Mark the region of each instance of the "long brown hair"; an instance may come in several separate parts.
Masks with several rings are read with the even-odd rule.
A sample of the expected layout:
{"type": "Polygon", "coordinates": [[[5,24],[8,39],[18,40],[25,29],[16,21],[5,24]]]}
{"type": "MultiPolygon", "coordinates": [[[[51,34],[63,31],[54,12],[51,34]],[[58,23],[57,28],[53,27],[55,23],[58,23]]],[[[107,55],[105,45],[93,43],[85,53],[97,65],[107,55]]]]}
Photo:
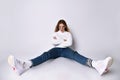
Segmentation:
{"type": "Polygon", "coordinates": [[[59,31],[59,24],[63,24],[65,28],[65,31],[70,32],[70,31],[65,20],[61,19],[62,20],[59,20],[56,26],[55,31],[55,32],[59,31]]]}

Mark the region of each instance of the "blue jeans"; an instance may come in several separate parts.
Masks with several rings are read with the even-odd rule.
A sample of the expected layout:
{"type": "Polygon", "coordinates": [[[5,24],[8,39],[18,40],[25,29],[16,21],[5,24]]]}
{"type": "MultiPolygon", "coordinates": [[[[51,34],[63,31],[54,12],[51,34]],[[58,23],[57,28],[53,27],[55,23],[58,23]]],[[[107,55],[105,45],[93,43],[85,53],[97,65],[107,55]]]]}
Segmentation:
{"type": "Polygon", "coordinates": [[[75,51],[68,47],[66,48],[55,48],[57,47],[50,49],[49,51],[45,52],[41,55],[33,59],[31,59],[32,63],[32,66],[31,67],[38,65],[50,59],[55,59],[59,57],[62,57],[74,60],[78,62],[79,63],[83,64],[84,65],[88,65],[86,66],[92,67],[92,63],[91,65],[92,59],[86,57],[81,55],[76,51],[75,51]]]}

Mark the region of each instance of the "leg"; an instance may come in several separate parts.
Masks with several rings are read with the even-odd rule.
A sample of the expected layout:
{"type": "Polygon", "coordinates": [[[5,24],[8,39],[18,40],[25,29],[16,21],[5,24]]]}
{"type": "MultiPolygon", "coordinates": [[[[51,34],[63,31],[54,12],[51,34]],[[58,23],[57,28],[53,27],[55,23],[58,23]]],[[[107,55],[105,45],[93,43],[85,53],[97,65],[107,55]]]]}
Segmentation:
{"type": "Polygon", "coordinates": [[[91,65],[92,59],[86,57],[81,55],[76,51],[73,50],[69,48],[65,48],[61,54],[61,57],[63,57],[67,58],[72,59],[84,65],[86,65],[90,67],[92,67],[92,63],[91,65]]]}
{"type": "Polygon", "coordinates": [[[15,72],[19,75],[20,75],[26,71],[30,68],[44,62],[50,59],[54,59],[58,57],[59,57],[59,52],[58,48],[54,48],[52,49],[47,52],[45,52],[41,55],[35,58],[30,60],[31,61],[23,61],[16,58],[12,55],[11,54],[8,58],[8,62],[9,64],[15,72]]]}
{"type": "Polygon", "coordinates": [[[54,59],[58,57],[59,57],[58,50],[57,48],[52,48],[52,49],[46,52],[45,52],[41,55],[35,58],[30,60],[32,62],[32,66],[31,67],[38,65],[50,59],[54,59]]]}
{"type": "Polygon", "coordinates": [[[64,49],[61,55],[63,57],[67,58],[72,59],[84,65],[86,65],[90,67],[95,68],[99,73],[101,75],[107,72],[109,68],[112,64],[113,62],[113,58],[111,57],[107,57],[107,58],[103,60],[99,60],[95,61],[91,59],[81,55],[76,51],[73,50],[69,48],[65,48],[67,49],[64,49]]]}

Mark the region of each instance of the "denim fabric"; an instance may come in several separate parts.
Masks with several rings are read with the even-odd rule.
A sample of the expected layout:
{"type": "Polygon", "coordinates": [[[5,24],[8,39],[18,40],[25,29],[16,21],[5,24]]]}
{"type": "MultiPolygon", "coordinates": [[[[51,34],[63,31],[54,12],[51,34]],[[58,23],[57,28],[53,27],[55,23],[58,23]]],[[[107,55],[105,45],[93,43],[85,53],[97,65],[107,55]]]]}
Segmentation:
{"type": "Polygon", "coordinates": [[[68,47],[66,48],[55,48],[57,47],[50,49],[49,51],[45,52],[41,55],[33,59],[31,59],[32,63],[32,66],[31,67],[38,65],[50,59],[55,59],[59,57],[62,57],[74,60],[78,62],[79,63],[84,64],[82,65],[86,65],[90,67],[91,67],[91,62],[92,60],[91,59],[81,55],[76,51],[75,51],[68,47]]]}

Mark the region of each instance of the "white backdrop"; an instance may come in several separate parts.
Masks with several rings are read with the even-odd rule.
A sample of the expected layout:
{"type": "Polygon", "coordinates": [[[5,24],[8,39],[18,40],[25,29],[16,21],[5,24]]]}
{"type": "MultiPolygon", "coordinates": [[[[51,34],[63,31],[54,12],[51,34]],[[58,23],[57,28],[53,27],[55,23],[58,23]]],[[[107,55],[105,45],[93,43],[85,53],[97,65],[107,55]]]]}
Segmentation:
{"type": "Polygon", "coordinates": [[[43,52],[48,50],[51,48],[50,39],[50,34],[53,32],[58,20],[61,19],[65,19],[68,24],[73,34],[74,39],[74,43],[73,48],[82,54],[86,56],[90,57],[94,59],[98,59],[103,58],[109,55],[112,56],[117,59],[119,58],[120,48],[120,4],[119,6],[120,1],[118,0],[1,0],[0,3],[0,54],[1,58],[0,59],[0,63],[3,59],[7,59],[8,54],[12,54],[20,58],[27,59],[29,59],[39,55],[43,52]]]}

